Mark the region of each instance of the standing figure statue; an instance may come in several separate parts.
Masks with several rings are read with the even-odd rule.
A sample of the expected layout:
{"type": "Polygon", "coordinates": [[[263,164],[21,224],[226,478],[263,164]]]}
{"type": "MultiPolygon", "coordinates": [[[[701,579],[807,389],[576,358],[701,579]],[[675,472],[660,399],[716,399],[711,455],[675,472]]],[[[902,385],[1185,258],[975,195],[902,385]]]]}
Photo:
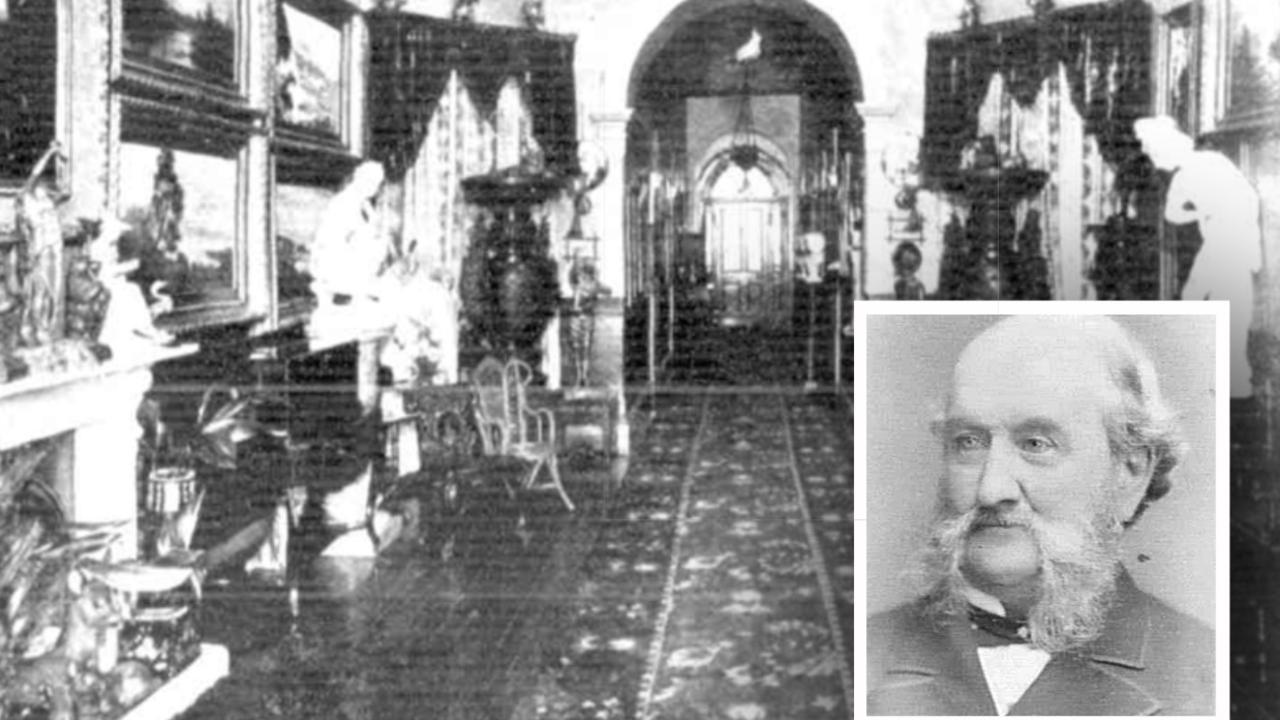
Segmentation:
{"type": "Polygon", "coordinates": [[[45,345],[62,336],[65,287],[65,270],[63,266],[63,238],[57,206],[62,199],[51,182],[42,177],[49,161],[56,155],[62,156],[61,145],[55,140],[36,164],[21,191],[16,204],[18,233],[24,245],[26,263],[20,263],[24,276],[21,284],[23,307],[19,334],[21,344],[30,347],[45,345]]]}
{"type": "Polygon", "coordinates": [[[1254,281],[1262,266],[1261,210],[1259,195],[1248,179],[1231,160],[1219,152],[1196,149],[1194,140],[1180,130],[1173,119],[1167,116],[1140,118],[1134,125],[1135,133],[1156,168],[1173,172],[1165,199],[1164,218],[1172,224],[1197,223],[1203,241],[1181,293],[1183,300],[1230,300],[1231,328],[1231,397],[1252,396],[1251,372],[1246,347],[1254,309],[1254,281]]]}
{"type": "Polygon", "coordinates": [[[597,300],[604,289],[598,279],[598,272],[594,261],[575,255],[569,274],[569,283],[572,290],[570,309],[570,346],[574,367],[574,384],[579,387],[587,385],[594,337],[594,330],[597,300]]]}
{"type": "Polygon", "coordinates": [[[321,310],[361,303],[376,297],[380,274],[390,254],[389,242],[380,232],[376,202],[386,177],[381,163],[370,161],[357,166],[350,181],[327,205],[316,227],[311,254],[312,289],[316,296],[321,310]]]}

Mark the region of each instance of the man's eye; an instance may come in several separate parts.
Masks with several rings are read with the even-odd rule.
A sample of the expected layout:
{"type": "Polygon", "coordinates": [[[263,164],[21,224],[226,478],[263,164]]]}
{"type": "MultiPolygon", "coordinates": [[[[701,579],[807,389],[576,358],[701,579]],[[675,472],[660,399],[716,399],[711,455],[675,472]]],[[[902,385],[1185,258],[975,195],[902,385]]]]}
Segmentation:
{"type": "Polygon", "coordinates": [[[983,446],[983,440],[976,434],[961,434],[953,437],[952,442],[952,447],[955,451],[962,452],[967,452],[981,449],[983,446]]]}
{"type": "Polygon", "coordinates": [[[1020,443],[1022,450],[1035,454],[1047,453],[1056,448],[1056,444],[1047,438],[1035,436],[1024,438],[1020,443]]]}

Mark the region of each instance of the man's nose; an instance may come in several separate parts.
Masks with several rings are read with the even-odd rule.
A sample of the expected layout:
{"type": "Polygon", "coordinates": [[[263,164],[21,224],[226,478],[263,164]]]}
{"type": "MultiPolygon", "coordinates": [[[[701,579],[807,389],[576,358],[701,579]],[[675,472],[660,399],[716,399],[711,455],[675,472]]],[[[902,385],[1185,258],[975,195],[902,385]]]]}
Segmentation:
{"type": "Polygon", "coordinates": [[[998,439],[994,439],[988,451],[978,483],[976,500],[979,507],[998,507],[1005,504],[1016,504],[1022,499],[1022,490],[1017,475],[1017,454],[1008,442],[998,439]]]}

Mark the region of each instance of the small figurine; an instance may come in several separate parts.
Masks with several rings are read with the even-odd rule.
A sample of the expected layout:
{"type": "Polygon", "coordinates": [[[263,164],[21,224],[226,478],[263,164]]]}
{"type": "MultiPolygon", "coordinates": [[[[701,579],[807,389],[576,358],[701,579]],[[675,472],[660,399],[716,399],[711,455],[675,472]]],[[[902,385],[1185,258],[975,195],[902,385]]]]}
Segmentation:
{"type": "Polygon", "coordinates": [[[129,227],[109,212],[104,212],[98,237],[91,245],[91,259],[99,264],[101,281],[110,300],[106,308],[97,337],[98,342],[108,346],[116,357],[139,348],[169,343],[173,339],[171,333],[155,328],[153,318],[171,308],[171,301],[162,295],[162,283],[158,282],[150,288],[152,294],[161,299],[150,305],[146,302],[142,289],[126,277],[138,267],[138,260],[120,261],[119,256],[119,243],[121,235],[129,227]]]}
{"type": "Polygon", "coordinates": [[[18,233],[24,243],[26,259],[22,284],[23,310],[20,332],[20,343],[28,347],[45,345],[61,337],[63,328],[64,289],[63,244],[61,225],[57,207],[63,199],[49,181],[42,177],[49,161],[55,156],[62,157],[61,144],[55,140],[34,167],[21,191],[16,204],[18,233]]]}
{"type": "Polygon", "coordinates": [[[149,293],[155,282],[162,282],[169,291],[177,295],[184,294],[191,263],[180,247],[182,237],[181,224],[185,209],[185,192],[176,172],[173,150],[164,149],[158,154],[151,201],[142,229],[144,246],[139,255],[140,265],[137,277],[144,289],[144,298],[148,304],[161,299],[149,293]]]}
{"type": "Polygon", "coordinates": [[[818,284],[823,281],[826,252],[826,239],[822,232],[807,232],[801,238],[801,244],[796,253],[798,260],[797,270],[800,277],[804,282],[811,284],[818,284]]]}
{"type": "Polygon", "coordinates": [[[924,300],[926,296],[925,288],[923,284],[916,276],[922,262],[922,254],[918,247],[912,242],[901,242],[895,250],[892,260],[897,278],[895,282],[895,297],[899,300],[924,300]]]}
{"type": "MultiPolygon", "coordinates": [[[[84,247],[68,257],[66,283],[66,322],[65,331],[67,337],[92,341],[99,336],[111,294],[98,276],[102,264],[90,257],[88,247],[84,247]]],[[[92,242],[100,232],[101,222],[83,222],[87,242],[92,242]]]]}
{"type": "Polygon", "coordinates": [[[463,22],[475,22],[475,10],[478,0],[454,0],[451,16],[454,21],[463,22]]]}
{"type": "Polygon", "coordinates": [[[570,345],[574,368],[574,384],[580,387],[587,384],[594,335],[595,313],[597,302],[604,289],[598,279],[598,272],[594,261],[575,255],[569,274],[569,283],[572,290],[569,327],[570,331],[570,345]]]}
{"type": "Polygon", "coordinates": [[[543,0],[523,0],[521,7],[521,14],[523,22],[526,28],[534,30],[541,30],[545,24],[545,12],[543,0]]]}
{"type": "Polygon", "coordinates": [[[290,31],[287,14],[283,3],[278,3],[276,11],[276,50],[275,81],[276,89],[275,106],[277,117],[286,122],[292,122],[295,107],[294,90],[297,85],[299,74],[290,31]]]}

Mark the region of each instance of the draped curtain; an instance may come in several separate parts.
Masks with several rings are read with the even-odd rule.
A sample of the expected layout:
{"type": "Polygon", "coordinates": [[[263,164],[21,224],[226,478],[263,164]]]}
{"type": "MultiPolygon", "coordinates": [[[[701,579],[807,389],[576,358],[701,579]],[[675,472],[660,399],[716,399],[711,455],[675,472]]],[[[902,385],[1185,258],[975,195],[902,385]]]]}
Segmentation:
{"type": "Polygon", "coordinates": [[[1046,79],[1057,79],[1059,67],[1064,67],[1072,105],[1083,120],[1085,133],[1097,137],[1101,154],[1114,166],[1122,165],[1139,149],[1132,130],[1132,122],[1150,109],[1151,9],[1141,0],[1126,0],[1061,10],[1042,19],[1014,21],[932,37],[928,44],[924,138],[922,142],[922,164],[926,178],[936,180],[958,169],[961,149],[977,137],[978,114],[993,75],[1000,73],[1010,96],[1023,108],[1033,105],[1046,79]]]}
{"type": "Polygon", "coordinates": [[[369,93],[371,144],[371,155],[385,163],[392,177],[398,177],[414,160],[452,77],[457,76],[480,117],[493,118],[504,84],[513,77],[519,80],[530,115],[530,132],[542,149],[547,169],[554,172],[570,174],[577,170],[577,129],[572,37],[514,28],[459,23],[448,20],[390,12],[373,12],[368,19],[371,43],[369,93]]]}
{"type": "Polygon", "coordinates": [[[1044,188],[1017,207],[1015,248],[1024,253],[1024,239],[1036,240],[1049,272],[1054,297],[1068,299],[1098,296],[1133,298],[1157,297],[1158,263],[1155,226],[1158,216],[1158,182],[1132,131],[1133,120],[1150,113],[1151,11],[1141,0],[1064,9],[1040,20],[1020,20],[930,38],[926,90],[925,131],[920,150],[926,186],[943,187],[961,171],[961,151],[978,137],[991,135],[1002,148],[1013,146],[1029,166],[1049,173],[1044,188]]]}
{"type": "Polygon", "coordinates": [[[489,172],[495,168],[516,163],[523,149],[540,147],[531,132],[532,115],[518,84],[511,79],[501,87],[493,114],[486,117],[459,75],[455,74],[446,85],[425,125],[426,131],[414,157],[403,172],[403,237],[405,243],[416,243],[418,259],[430,269],[439,269],[446,278],[457,280],[477,214],[466,202],[461,185],[464,178],[489,172]]]}

